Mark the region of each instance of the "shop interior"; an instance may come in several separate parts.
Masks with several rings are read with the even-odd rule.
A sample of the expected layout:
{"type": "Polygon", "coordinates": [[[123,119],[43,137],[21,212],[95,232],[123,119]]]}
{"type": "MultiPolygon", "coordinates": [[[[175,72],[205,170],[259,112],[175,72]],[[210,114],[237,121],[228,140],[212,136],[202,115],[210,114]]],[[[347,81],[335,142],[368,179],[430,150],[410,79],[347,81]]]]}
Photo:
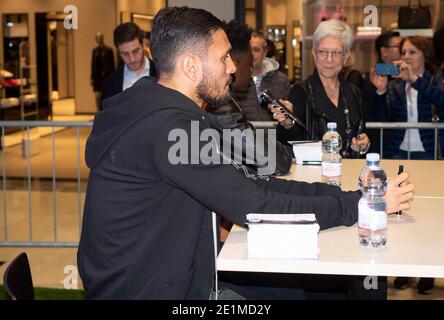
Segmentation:
{"type": "MultiPolygon", "coordinates": [[[[12,120],[17,121],[44,120],[92,121],[96,110],[94,94],[90,83],[91,53],[96,44],[94,35],[98,32],[104,33],[105,43],[115,50],[112,39],[112,31],[119,23],[133,21],[146,31],[151,31],[151,22],[157,11],[164,7],[183,2],[190,6],[201,1],[135,0],[61,0],[48,2],[37,0],[1,0],[0,5],[0,121],[12,120]],[[79,13],[79,29],[67,29],[63,24],[70,15],[63,10],[68,5],[76,5],[79,13]]],[[[399,30],[402,36],[419,35],[432,38],[434,31],[444,24],[444,0],[421,0],[421,5],[429,7],[432,19],[429,28],[413,29],[400,29],[398,25],[399,8],[406,5],[406,1],[396,0],[229,0],[205,0],[205,9],[217,8],[216,2],[227,1],[226,12],[212,12],[216,15],[238,20],[263,33],[275,44],[277,60],[292,83],[305,79],[313,71],[312,44],[312,33],[319,21],[327,17],[337,16],[351,25],[355,36],[351,66],[363,73],[369,71],[377,59],[373,41],[384,30],[399,30]],[[375,15],[377,21],[366,27],[364,23],[370,13],[364,9],[368,4],[377,8],[375,15]]],[[[51,268],[39,261],[47,259],[48,249],[38,248],[34,253],[35,277],[40,285],[50,287],[63,287],[63,265],[75,264],[75,250],[71,248],[59,249],[60,258],[51,258],[51,268]]],[[[40,156],[48,157],[39,159],[42,183],[46,189],[51,170],[45,167],[51,154],[43,155],[44,149],[40,143],[40,156]]],[[[413,291],[399,291],[389,288],[389,299],[422,299],[413,291]]],[[[24,132],[21,128],[5,128],[5,135],[11,138],[10,146],[22,139],[24,132]]],[[[16,161],[8,160],[8,170],[22,170],[13,168],[27,165],[19,152],[16,161]]],[[[70,192],[77,188],[73,183],[75,177],[68,173],[63,177],[66,189],[70,192]]],[[[444,279],[439,279],[433,298],[444,299],[444,279]]],[[[81,169],[83,198],[88,171],[84,164],[81,169]]],[[[60,164],[65,172],[73,171],[74,166],[62,159],[60,164]]],[[[74,144],[77,138],[73,129],[71,135],[67,135],[66,144],[74,144]]],[[[2,248],[6,255],[12,257],[18,252],[16,248],[2,248]]],[[[81,129],[80,138],[83,147],[88,135],[88,129],[81,129]]],[[[68,231],[67,239],[78,238],[78,231],[75,227],[72,232],[68,231]]],[[[75,211],[74,203],[77,199],[68,198],[68,207],[75,211]]],[[[68,152],[68,157],[77,157],[77,150],[68,152]]],[[[23,189],[18,181],[13,188],[23,189]]],[[[42,129],[38,136],[44,136],[42,129]]],[[[118,54],[114,51],[117,60],[118,54]]]]}

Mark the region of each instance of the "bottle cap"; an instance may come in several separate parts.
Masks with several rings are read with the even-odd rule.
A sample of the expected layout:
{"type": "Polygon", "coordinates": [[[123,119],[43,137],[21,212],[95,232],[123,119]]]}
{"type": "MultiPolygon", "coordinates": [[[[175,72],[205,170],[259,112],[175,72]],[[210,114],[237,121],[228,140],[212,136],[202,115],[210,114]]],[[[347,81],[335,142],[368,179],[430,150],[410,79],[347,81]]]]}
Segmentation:
{"type": "Polygon", "coordinates": [[[337,126],[336,122],[328,122],[327,125],[327,129],[332,130],[336,130],[337,126]]]}
{"type": "Polygon", "coordinates": [[[366,156],[367,163],[368,162],[379,162],[380,160],[380,155],[377,153],[368,153],[366,156]]]}

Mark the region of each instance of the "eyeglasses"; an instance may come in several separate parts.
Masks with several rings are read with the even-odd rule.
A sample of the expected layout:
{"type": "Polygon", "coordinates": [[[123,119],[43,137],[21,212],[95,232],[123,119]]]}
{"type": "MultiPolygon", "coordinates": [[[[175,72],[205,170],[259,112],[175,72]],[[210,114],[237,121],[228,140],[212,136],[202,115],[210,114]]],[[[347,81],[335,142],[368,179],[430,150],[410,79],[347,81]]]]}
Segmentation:
{"type": "Polygon", "coordinates": [[[383,47],[390,48],[398,48],[398,49],[402,46],[398,45],[388,45],[383,47]]]}
{"type": "Polygon", "coordinates": [[[338,60],[342,57],[344,56],[344,52],[339,50],[331,51],[320,49],[318,50],[316,50],[316,55],[318,59],[322,60],[326,60],[330,54],[332,59],[337,61],[338,60]]]}

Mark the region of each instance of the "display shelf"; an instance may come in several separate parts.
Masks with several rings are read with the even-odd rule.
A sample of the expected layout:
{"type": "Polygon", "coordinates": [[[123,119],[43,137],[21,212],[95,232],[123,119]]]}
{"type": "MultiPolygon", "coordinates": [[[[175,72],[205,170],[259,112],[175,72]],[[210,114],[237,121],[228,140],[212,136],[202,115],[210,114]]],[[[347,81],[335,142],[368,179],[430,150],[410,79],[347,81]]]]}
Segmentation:
{"type": "Polygon", "coordinates": [[[433,29],[397,29],[394,31],[398,31],[402,37],[415,36],[421,36],[429,38],[433,38],[433,33],[434,35],[433,29]]]}
{"type": "MultiPolygon", "coordinates": [[[[354,37],[354,41],[373,41],[379,36],[377,35],[355,35],[354,37]]],[[[303,36],[303,41],[311,41],[313,40],[313,36],[312,35],[308,35],[304,37],[303,36]]]]}

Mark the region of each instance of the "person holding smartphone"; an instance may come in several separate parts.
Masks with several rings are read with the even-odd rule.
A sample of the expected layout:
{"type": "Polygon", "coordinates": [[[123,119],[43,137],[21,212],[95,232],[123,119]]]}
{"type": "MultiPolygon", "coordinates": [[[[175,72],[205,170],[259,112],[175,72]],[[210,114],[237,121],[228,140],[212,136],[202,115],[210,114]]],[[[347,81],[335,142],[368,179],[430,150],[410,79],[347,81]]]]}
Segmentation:
{"type": "MultiPolygon", "coordinates": [[[[389,83],[387,76],[374,76],[371,81],[377,89],[378,98],[375,108],[376,121],[401,122],[421,122],[444,121],[444,76],[441,71],[434,76],[434,66],[433,48],[430,40],[419,36],[406,38],[402,43],[401,60],[394,61],[395,65],[399,66],[400,74],[392,76],[394,80],[389,83]]],[[[384,144],[384,157],[396,159],[406,159],[410,150],[410,159],[434,159],[434,146],[435,142],[434,131],[430,129],[410,129],[406,130],[400,129],[395,129],[390,131],[384,144]]],[[[444,145],[444,130],[439,131],[441,150],[444,145]]]]}
{"type": "MultiPolygon", "coordinates": [[[[433,49],[431,41],[423,37],[416,36],[407,38],[402,42],[401,59],[393,62],[398,66],[401,72],[397,75],[393,75],[394,80],[388,83],[387,76],[374,76],[371,81],[377,89],[378,97],[375,113],[378,121],[399,122],[428,122],[437,121],[442,122],[444,118],[444,75],[442,71],[434,76],[433,61],[433,49]]],[[[434,159],[434,152],[435,138],[433,130],[421,129],[396,129],[388,131],[384,143],[384,157],[396,159],[406,159],[410,151],[410,159],[434,159]]],[[[430,293],[434,285],[434,278],[420,278],[417,288],[420,294],[430,293]]],[[[393,285],[399,289],[407,288],[411,283],[411,279],[404,277],[397,277],[393,285]]],[[[443,150],[444,142],[444,130],[439,130],[440,149],[443,150]]],[[[442,156],[439,151],[438,157],[442,156]]]]}
{"type": "Polygon", "coordinates": [[[336,122],[338,131],[343,139],[342,157],[349,158],[366,153],[370,145],[370,141],[364,130],[365,125],[362,111],[360,90],[345,80],[341,72],[351,53],[350,51],[353,40],[353,34],[350,26],[341,21],[332,19],[320,23],[313,34],[313,57],[316,68],[311,76],[301,84],[294,85],[290,92],[288,101],[281,100],[298,118],[305,122],[305,128],[297,124],[283,111],[278,107],[271,105],[269,107],[273,113],[274,119],[278,121],[277,136],[282,141],[313,139],[320,140],[325,132],[327,122],[336,122]]]}

